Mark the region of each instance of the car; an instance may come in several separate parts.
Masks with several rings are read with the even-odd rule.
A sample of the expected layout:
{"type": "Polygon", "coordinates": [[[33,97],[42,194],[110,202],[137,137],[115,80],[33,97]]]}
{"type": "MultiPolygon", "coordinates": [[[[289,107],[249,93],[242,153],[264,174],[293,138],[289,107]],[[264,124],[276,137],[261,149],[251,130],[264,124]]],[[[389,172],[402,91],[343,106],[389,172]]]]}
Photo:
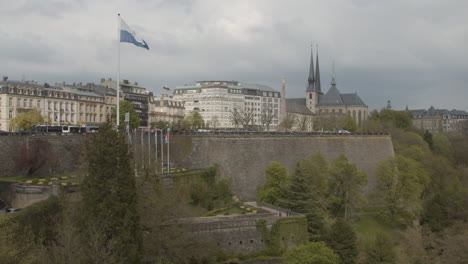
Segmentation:
{"type": "Polygon", "coordinates": [[[346,130],[338,130],[338,133],[341,134],[349,134],[352,133],[346,130]]]}
{"type": "Polygon", "coordinates": [[[21,208],[6,208],[6,213],[12,213],[17,212],[21,210],[21,208]]]}

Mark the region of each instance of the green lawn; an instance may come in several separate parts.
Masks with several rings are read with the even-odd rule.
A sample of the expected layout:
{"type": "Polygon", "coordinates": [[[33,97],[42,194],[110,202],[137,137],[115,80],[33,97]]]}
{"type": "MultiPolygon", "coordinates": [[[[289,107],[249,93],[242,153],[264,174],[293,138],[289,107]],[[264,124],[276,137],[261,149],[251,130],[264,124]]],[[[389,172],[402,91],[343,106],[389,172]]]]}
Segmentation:
{"type": "Polygon", "coordinates": [[[387,224],[383,221],[379,215],[361,215],[355,224],[358,239],[365,243],[372,243],[375,239],[377,233],[389,233],[392,231],[392,227],[387,224]]]}

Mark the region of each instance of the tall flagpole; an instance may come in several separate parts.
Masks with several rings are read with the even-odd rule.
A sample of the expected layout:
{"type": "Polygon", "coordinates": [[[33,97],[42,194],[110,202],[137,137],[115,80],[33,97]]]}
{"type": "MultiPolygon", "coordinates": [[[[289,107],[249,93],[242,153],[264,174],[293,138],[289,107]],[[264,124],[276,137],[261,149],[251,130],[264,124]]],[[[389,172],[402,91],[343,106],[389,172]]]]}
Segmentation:
{"type": "Polygon", "coordinates": [[[170,141],[169,137],[170,133],[169,134],[170,130],[171,129],[167,128],[167,146],[168,144],[167,149],[167,159],[168,173],[170,173],[170,167],[169,152],[170,141]]]}
{"type": "Polygon", "coordinates": [[[164,147],[163,138],[164,132],[163,134],[163,129],[161,129],[161,134],[160,132],[161,136],[160,138],[161,140],[161,169],[162,173],[161,176],[164,172],[163,164],[164,160],[164,147]]]}
{"type": "Polygon", "coordinates": [[[116,118],[117,130],[120,124],[120,109],[119,104],[120,98],[119,94],[120,88],[120,30],[121,32],[120,25],[120,13],[118,13],[118,39],[117,37],[118,45],[118,54],[117,61],[118,59],[117,80],[117,101],[116,118]]]}

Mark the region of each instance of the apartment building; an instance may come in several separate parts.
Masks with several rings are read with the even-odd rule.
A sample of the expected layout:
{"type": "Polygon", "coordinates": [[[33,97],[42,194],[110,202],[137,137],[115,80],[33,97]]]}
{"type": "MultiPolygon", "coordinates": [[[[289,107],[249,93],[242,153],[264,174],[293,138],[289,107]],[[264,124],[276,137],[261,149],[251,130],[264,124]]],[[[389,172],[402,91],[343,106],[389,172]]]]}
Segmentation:
{"type": "Polygon", "coordinates": [[[150,97],[149,108],[149,116],[148,118],[149,126],[151,126],[159,121],[162,121],[170,123],[176,123],[179,121],[183,120],[184,116],[185,109],[184,104],[182,101],[175,100],[172,96],[162,94],[162,95],[158,96],[150,97]]]}
{"type": "Polygon", "coordinates": [[[262,126],[267,129],[273,128],[278,124],[280,107],[279,103],[280,93],[265,85],[253,84],[242,84],[237,81],[219,81],[200,81],[193,85],[179,86],[175,88],[174,95],[174,99],[184,102],[186,115],[193,111],[198,111],[202,116],[206,125],[212,128],[244,128],[251,129],[258,128],[262,126]],[[271,122],[265,122],[267,114],[271,122]],[[268,123],[268,128],[264,126],[268,123]]]}
{"type": "Polygon", "coordinates": [[[16,129],[10,126],[10,120],[20,114],[33,109],[38,110],[45,118],[45,122],[52,125],[68,125],[72,124],[93,125],[103,123],[110,117],[111,109],[116,102],[116,92],[106,88],[107,87],[91,84],[84,85],[80,84],[69,85],[64,83],[52,85],[47,84],[41,85],[36,82],[30,81],[10,81],[6,75],[0,83],[0,130],[9,131],[16,129]]]}

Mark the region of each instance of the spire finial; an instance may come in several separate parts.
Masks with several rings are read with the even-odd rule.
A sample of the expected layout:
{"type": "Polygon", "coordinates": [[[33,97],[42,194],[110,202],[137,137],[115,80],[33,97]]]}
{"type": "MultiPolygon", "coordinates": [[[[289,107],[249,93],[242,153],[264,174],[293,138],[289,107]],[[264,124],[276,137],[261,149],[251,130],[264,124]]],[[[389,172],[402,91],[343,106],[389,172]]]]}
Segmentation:
{"type": "Polygon", "coordinates": [[[308,85],[306,91],[307,92],[311,92],[315,90],[315,73],[314,69],[313,50],[313,44],[311,41],[310,50],[311,50],[310,63],[309,73],[308,80],[308,85]]]}
{"type": "Polygon", "coordinates": [[[336,81],[335,70],[335,63],[333,58],[332,71],[332,78],[331,85],[336,85],[336,81]]]}
{"type": "Polygon", "coordinates": [[[320,77],[319,60],[318,47],[318,43],[316,43],[316,64],[315,81],[315,90],[321,93],[321,82],[320,77]]]}

